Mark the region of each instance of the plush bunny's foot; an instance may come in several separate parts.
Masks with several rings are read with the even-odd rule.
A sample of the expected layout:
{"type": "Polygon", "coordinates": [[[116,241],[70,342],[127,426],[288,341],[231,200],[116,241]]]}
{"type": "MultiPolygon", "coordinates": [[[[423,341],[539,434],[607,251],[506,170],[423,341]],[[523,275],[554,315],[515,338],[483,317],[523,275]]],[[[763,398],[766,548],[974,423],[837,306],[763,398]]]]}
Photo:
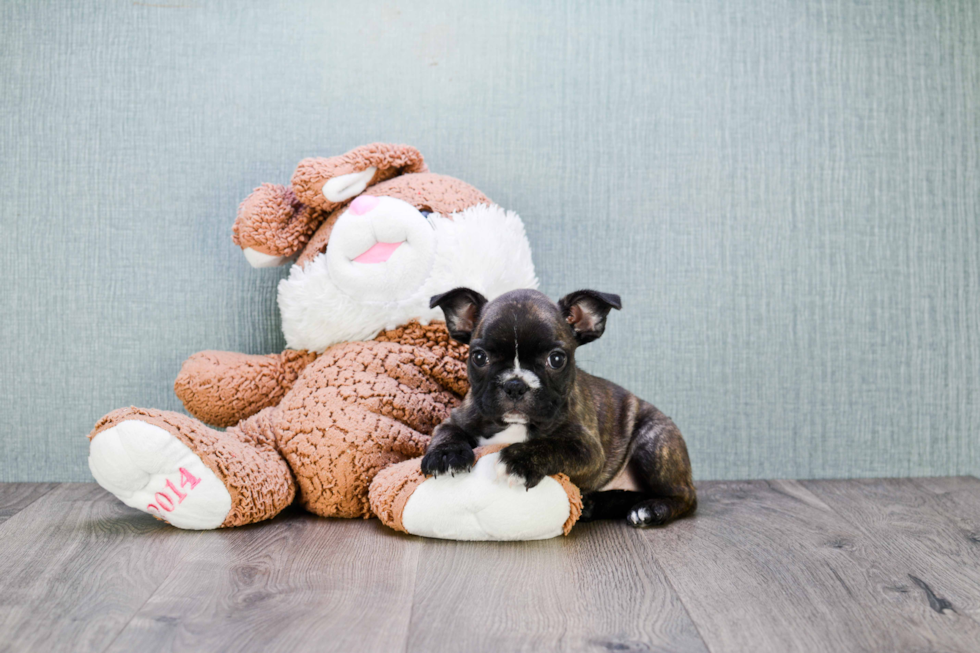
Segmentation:
{"type": "Polygon", "coordinates": [[[223,524],[231,508],[232,499],[225,486],[191,449],[164,428],[139,420],[133,419],[123,421],[99,433],[91,442],[89,464],[93,475],[99,484],[129,506],[151,514],[183,529],[214,529],[223,524]]]}
{"type": "Polygon", "coordinates": [[[444,539],[490,541],[547,539],[569,532],[581,512],[581,498],[578,489],[563,475],[545,477],[537,486],[528,490],[522,484],[508,483],[508,479],[498,475],[497,465],[501,446],[478,449],[476,462],[471,471],[436,478],[423,476],[418,458],[389,467],[378,474],[371,485],[370,500],[372,509],[386,525],[406,533],[444,539]]]}
{"type": "Polygon", "coordinates": [[[90,468],[98,483],[128,505],[158,517],[179,528],[192,529],[209,529],[249,524],[273,517],[293,501],[296,491],[295,482],[286,462],[274,444],[273,408],[267,408],[224,432],[215,430],[190,417],[174,412],[131,407],[114,411],[101,419],[90,435],[90,468]]]}

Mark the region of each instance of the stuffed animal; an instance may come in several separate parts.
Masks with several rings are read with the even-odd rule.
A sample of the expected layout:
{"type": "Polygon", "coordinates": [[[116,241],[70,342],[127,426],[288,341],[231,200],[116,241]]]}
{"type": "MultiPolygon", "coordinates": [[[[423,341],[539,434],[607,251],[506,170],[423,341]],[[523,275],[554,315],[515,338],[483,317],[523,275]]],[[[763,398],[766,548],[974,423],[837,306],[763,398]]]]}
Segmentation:
{"type": "Polygon", "coordinates": [[[434,428],[465,395],[467,347],[451,340],[429,298],[457,286],[471,287],[491,298],[512,289],[538,286],[521,218],[495,205],[476,188],[451,177],[429,173],[419,151],[403,145],[371,144],[337,157],[306,159],[297,166],[290,186],[262,185],[241,204],[232,237],[253,267],[268,267],[294,260],[289,276],[278,284],[278,301],[288,350],[270,356],[210,351],[194,354],[184,363],[174,388],[190,415],[131,407],[108,413],[91,432],[89,465],[97,482],[125,503],[187,530],[246,525],[271,518],[295,501],[314,514],[330,517],[369,517],[375,514],[393,528],[422,535],[464,539],[536,539],[566,533],[581,512],[579,492],[564,478],[554,476],[527,493],[490,477],[496,452],[485,450],[472,473],[441,479],[421,477],[418,461],[434,428]]]}
{"type": "Polygon", "coordinates": [[[581,515],[582,505],[580,492],[564,473],[544,478],[536,487],[526,490],[523,484],[501,479],[502,466],[497,465],[499,452],[507,444],[498,444],[476,448],[474,468],[466,473],[436,478],[424,476],[420,469],[421,457],[390,466],[377,474],[370,487],[370,506],[385,525],[402,532],[436,538],[464,540],[530,540],[545,539],[568,533],[581,515]]]}

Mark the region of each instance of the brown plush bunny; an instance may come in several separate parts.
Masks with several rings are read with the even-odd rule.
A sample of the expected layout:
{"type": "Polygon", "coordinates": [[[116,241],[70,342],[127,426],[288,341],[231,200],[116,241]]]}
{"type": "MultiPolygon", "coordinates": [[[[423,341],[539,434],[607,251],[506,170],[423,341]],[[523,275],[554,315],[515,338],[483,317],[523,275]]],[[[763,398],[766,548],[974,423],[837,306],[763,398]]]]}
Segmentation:
{"type": "MultiPolygon", "coordinates": [[[[438,310],[429,308],[429,297],[464,284],[491,298],[511,289],[538,285],[521,218],[491,203],[480,191],[457,179],[429,173],[418,150],[403,145],[371,144],[333,158],[303,160],[296,169],[290,186],[262,185],[241,204],[233,238],[256,268],[295,260],[288,278],[280,282],[278,298],[288,349],[280,354],[260,355],[207,351],[189,357],[176,380],[175,391],[194,418],[174,412],[131,407],[106,414],[91,432],[90,467],[98,483],[128,504],[182,528],[203,529],[248,524],[270,518],[296,499],[309,511],[325,516],[371,517],[368,486],[381,469],[423,455],[430,432],[466,394],[466,347],[450,340],[438,310]]],[[[405,503],[403,487],[378,486],[376,504],[389,506],[400,491],[405,503]]],[[[576,514],[577,494],[563,491],[557,513],[576,514]]]]}

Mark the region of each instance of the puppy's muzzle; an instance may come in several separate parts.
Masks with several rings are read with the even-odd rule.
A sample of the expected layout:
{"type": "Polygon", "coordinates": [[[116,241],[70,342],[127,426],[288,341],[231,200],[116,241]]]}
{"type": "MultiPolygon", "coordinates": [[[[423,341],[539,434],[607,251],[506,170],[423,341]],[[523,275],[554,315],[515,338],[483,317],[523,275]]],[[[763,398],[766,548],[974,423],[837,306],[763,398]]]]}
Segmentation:
{"type": "Polygon", "coordinates": [[[504,392],[510,400],[517,402],[519,400],[527,393],[530,388],[521,378],[511,378],[503,383],[502,386],[504,392]]]}

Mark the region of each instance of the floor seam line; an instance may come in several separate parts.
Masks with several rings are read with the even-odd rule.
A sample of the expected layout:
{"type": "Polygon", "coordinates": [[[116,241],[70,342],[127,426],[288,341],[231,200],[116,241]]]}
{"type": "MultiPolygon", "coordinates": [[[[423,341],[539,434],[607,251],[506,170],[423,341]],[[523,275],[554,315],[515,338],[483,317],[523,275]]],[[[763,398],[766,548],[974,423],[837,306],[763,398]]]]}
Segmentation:
{"type": "MultiPolygon", "coordinates": [[[[655,556],[653,562],[670,589],[677,598],[685,613],[689,619],[705,649],[710,653],[712,653],[713,650],[704,637],[698,624],[695,620],[679,591],[677,589],[663,566],[655,556]]],[[[642,560],[642,558],[637,550],[632,538],[627,538],[632,551],[637,560],[642,560]]],[[[641,537],[646,536],[642,534],[637,534],[641,537]]]]}
{"type": "MultiPolygon", "coordinates": [[[[177,560],[171,570],[154,589],[126,621],[119,630],[100,652],[105,653],[125,631],[131,623],[140,613],[145,606],[156,594],[159,590],[177,570],[191,552],[189,550],[177,560]]],[[[195,540],[200,540],[203,535],[203,531],[198,531],[198,536],[195,540]]],[[[171,525],[170,528],[176,528],[171,525]]]]}
{"type": "Polygon", "coordinates": [[[5,524],[15,517],[31,507],[39,500],[43,498],[56,489],[66,484],[65,482],[47,482],[52,487],[50,487],[7,518],[2,522],[0,522],[0,529],[2,529],[5,524]]]}
{"type": "Polygon", "coordinates": [[[408,649],[415,609],[418,579],[418,572],[421,564],[422,552],[422,542],[419,542],[417,536],[415,536],[418,553],[416,560],[415,569],[413,576],[412,591],[412,596],[407,625],[405,633],[405,641],[402,649],[403,653],[408,653],[408,649]]]}

